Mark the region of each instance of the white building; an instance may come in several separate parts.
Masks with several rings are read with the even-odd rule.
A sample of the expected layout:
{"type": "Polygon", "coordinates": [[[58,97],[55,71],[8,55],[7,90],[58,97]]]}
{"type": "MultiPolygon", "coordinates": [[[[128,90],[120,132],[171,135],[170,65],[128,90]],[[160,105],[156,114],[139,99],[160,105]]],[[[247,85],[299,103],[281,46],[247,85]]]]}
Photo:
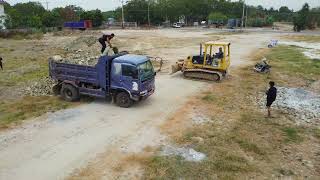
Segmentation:
{"type": "Polygon", "coordinates": [[[6,15],[4,11],[4,5],[5,1],[4,0],[0,0],[0,29],[5,29],[4,23],[6,18],[6,15]]]}

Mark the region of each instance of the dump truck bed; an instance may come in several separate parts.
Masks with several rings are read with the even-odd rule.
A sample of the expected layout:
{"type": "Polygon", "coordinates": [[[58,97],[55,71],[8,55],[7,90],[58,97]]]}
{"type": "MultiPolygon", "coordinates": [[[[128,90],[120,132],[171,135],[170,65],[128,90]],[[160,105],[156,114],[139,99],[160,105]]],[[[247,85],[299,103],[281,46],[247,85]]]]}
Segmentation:
{"type": "Polygon", "coordinates": [[[96,67],[80,65],[63,63],[53,61],[49,61],[49,71],[50,75],[54,80],[61,81],[65,81],[80,82],[89,83],[95,85],[99,85],[99,75],[98,70],[96,67]]]}

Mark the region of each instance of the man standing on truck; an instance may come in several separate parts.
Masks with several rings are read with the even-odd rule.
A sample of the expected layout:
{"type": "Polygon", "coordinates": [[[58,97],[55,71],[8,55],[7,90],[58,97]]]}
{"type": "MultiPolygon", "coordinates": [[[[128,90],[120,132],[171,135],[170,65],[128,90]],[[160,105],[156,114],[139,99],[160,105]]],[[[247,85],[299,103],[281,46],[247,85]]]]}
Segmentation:
{"type": "Polygon", "coordinates": [[[111,39],[114,38],[115,35],[113,33],[110,35],[105,35],[105,34],[101,37],[99,39],[100,44],[102,45],[101,54],[104,54],[104,50],[105,51],[107,47],[106,42],[108,43],[109,48],[112,48],[111,39]]]}

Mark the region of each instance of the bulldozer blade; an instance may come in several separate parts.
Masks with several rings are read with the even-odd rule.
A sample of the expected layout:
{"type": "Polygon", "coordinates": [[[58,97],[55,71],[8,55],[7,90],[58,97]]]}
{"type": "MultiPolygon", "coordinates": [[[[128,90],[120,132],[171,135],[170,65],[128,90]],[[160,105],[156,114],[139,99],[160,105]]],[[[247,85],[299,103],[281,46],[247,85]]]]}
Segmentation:
{"type": "Polygon", "coordinates": [[[182,70],[182,68],[177,64],[173,65],[172,66],[172,70],[171,74],[173,74],[177,72],[182,70]]]}

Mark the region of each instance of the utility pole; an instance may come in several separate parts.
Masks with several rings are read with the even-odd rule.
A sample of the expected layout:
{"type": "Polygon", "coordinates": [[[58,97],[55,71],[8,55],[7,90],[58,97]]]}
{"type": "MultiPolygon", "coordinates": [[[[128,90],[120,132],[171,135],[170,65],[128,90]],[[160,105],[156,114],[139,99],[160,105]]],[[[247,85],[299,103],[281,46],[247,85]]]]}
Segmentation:
{"type": "Polygon", "coordinates": [[[150,0],[148,0],[148,24],[149,28],[151,23],[150,22],[150,0]]]}
{"type": "Polygon", "coordinates": [[[245,29],[247,27],[247,23],[248,15],[248,6],[246,6],[246,10],[245,23],[245,29]]]}
{"type": "Polygon", "coordinates": [[[48,6],[49,2],[47,1],[45,1],[46,5],[47,12],[49,10],[48,6]]]}
{"type": "Polygon", "coordinates": [[[165,0],[165,4],[166,14],[166,22],[168,22],[168,13],[167,8],[168,10],[167,4],[168,6],[167,1],[168,0],[165,0]]]}
{"type": "Polygon", "coordinates": [[[124,15],[124,0],[121,0],[122,8],[122,29],[124,29],[124,22],[125,24],[124,15]]]}
{"type": "Polygon", "coordinates": [[[245,0],[243,3],[243,9],[242,16],[241,29],[244,27],[244,20],[245,6],[245,0]]]}

